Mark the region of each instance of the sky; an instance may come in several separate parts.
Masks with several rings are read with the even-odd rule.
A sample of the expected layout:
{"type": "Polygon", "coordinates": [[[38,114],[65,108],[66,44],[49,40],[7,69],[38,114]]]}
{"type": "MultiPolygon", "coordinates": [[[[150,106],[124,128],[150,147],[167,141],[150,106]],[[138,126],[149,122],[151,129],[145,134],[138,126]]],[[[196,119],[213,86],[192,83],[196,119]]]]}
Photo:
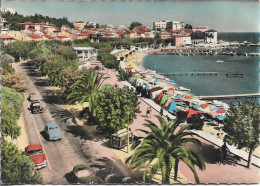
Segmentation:
{"type": "Polygon", "coordinates": [[[18,13],[26,15],[33,15],[36,13],[56,18],[66,17],[71,21],[94,21],[100,24],[111,24],[116,26],[121,25],[129,26],[132,21],[137,21],[146,26],[152,27],[153,21],[163,20],[180,21],[191,24],[193,26],[207,26],[220,32],[260,32],[260,1],[213,1],[198,1],[194,0],[180,1],[145,1],[109,2],[91,1],[93,2],[71,1],[67,0],[61,1],[42,1],[38,2],[26,1],[6,1],[2,2],[2,8],[15,8],[18,13]]]}

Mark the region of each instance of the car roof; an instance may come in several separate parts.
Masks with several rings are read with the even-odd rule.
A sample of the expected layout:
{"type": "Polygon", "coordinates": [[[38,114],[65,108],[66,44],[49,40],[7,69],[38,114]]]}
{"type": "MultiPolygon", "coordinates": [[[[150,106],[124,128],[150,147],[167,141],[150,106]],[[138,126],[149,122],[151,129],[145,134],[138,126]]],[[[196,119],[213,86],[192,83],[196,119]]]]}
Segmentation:
{"type": "Polygon", "coordinates": [[[35,144],[27,146],[27,151],[41,150],[43,149],[42,145],[38,144],[35,144]]]}
{"type": "Polygon", "coordinates": [[[56,123],[47,123],[47,126],[50,127],[58,127],[58,124],[56,123]]]}

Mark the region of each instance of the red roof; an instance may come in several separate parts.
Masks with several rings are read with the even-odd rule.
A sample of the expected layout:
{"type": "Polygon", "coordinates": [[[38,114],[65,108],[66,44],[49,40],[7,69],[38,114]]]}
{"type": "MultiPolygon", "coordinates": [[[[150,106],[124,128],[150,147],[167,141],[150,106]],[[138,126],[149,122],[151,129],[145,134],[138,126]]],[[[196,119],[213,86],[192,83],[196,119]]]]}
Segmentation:
{"type": "Polygon", "coordinates": [[[126,30],[126,32],[131,33],[136,33],[132,30],[126,30]]]}
{"type": "Polygon", "coordinates": [[[48,39],[55,39],[53,37],[48,35],[44,35],[44,37],[46,37],[48,39]]]}
{"type": "Polygon", "coordinates": [[[41,32],[45,34],[47,32],[43,30],[38,30],[41,32]]]}
{"type": "Polygon", "coordinates": [[[47,26],[57,26],[54,24],[50,24],[47,26]]]}
{"type": "Polygon", "coordinates": [[[87,36],[88,38],[89,34],[83,33],[76,35],[79,36],[87,36]]]}
{"type": "Polygon", "coordinates": [[[104,34],[104,36],[109,36],[110,37],[114,35],[112,34],[104,34]]]}
{"type": "Polygon", "coordinates": [[[86,30],[95,31],[98,29],[94,28],[89,28],[86,30]]]}
{"type": "Polygon", "coordinates": [[[14,38],[6,34],[1,34],[1,39],[14,39],[14,38]]]}
{"type": "Polygon", "coordinates": [[[53,32],[60,32],[62,31],[58,28],[54,28],[57,29],[53,32]]]}
{"type": "Polygon", "coordinates": [[[82,21],[78,21],[75,23],[85,23],[82,21]]]}
{"type": "Polygon", "coordinates": [[[135,28],[137,29],[144,32],[148,32],[148,31],[145,27],[141,26],[139,26],[135,28]]]}
{"type": "Polygon", "coordinates": [[[36,30],[34,29],[28,29],[28,31],[32,32],[36,32],[36,30]]]}
{"type": "Polygon", "coordinates": [[[65,39],[69,37],[63,36],[56,36],[60,39],[65,39]]]}
{"type": "Polygon", "coordinates": [[[64,31],[70,34],[73,34],[69,31],[64,31]]]}
{"type": "Polygon", "coordinates": [[[148,90],[148,91],[152,93],[153,92],[164,89],[160,87],[156,87],[148,90]]]}
{"type": "Polygon", "coordinates": [[[45,23],[40,23],[40,25],[48,25],[45,23]]]}
{"type": "Polygon", "coordinates": [[[185,29],[184,32],[188,33],[192,33],[193,31],[189,29],[185,29]]]}
{"type": "Polygon", "coordinates": [[[144,34],[146,32],[140,32],[137,34],[144,34]]]}
{"type": "Polygon", "coordinates": [[[206,29],[208,28],[201,26],[197,26],[199,27],[192,27],[192,29],[206,29]]]}
{"type": "Polygon", "coordinates": [[[116,32],[116,34],[120,35],[124,35],[124,32],[116,32]]]}
{"type": "Polygon", "coordinates": [[[23,24],[27,25],[31,25],[33,23],[29,22],[26,22],[23,24]]]}
{"type": "Polygon", "coordinates": [[[170,32],[175,33],[181,33],[181,30],[169,30],[170,32]]]}
{"type": "Polygon", "coordinates": [[[66,28],[70,28],[70,27],[66,25],[61,25],[66,28]]]}
{"type": "Polygon", "coordinates": [[[174,37],[190,37],[187,35],[174,35],[174,37]]]}
{"type": "Polygon", "coordinates": [[[24,23],[18,23],[18,25],[22,26],[26,24],[24,23]]]}
{"type": "Polygon", "coordinates": [[[206,31],[204,32],[218,32],[215,30],[211,29],[206,31]]]}
{"type": "Polygon", "coordinates": [[[33,39],[41,39],[42,37],[38,35],[27,35],[33,39]]]}
{"type": "Polygon", "coordinates": [[[159,33],[159,35],[165,35],[170,36],[172,34],[170,33],[159,33]]]}

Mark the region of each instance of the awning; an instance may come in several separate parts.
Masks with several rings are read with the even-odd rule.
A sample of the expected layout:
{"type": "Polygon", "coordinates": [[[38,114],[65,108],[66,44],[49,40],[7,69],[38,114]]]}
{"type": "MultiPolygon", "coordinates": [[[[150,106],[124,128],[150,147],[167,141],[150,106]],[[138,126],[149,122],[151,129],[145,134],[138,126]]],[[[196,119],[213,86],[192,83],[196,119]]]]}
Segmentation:
{"type": "Polygon", "coordinates": [[[155,100],[155,103],[159,104],[158,103],[161,99],[163,97],[163,93],[161,92],[155,100]]]}
{"type": "Polygon", "coordinates": [[[195,110],[191,108],[189,108],[187,118],[192,117],[190,116],[200,113],[204,113],[201,111],[195,110]]]}
{"type": "Polygon", "coordinates": [[[174,99],[175,102],[182,102],[182,100],[180,99],[174,99]]]}
{"type": "Polygon", "coordinates": [[[226,113],[226,110],[222,109],[220,109],[215,112],[219,113],[226,113]]]}
{"type": "Polygon", "coordinates": [[[209,106],[211,104],[201,104],[202,108],[203,106],[204,108],[209,106]]]}

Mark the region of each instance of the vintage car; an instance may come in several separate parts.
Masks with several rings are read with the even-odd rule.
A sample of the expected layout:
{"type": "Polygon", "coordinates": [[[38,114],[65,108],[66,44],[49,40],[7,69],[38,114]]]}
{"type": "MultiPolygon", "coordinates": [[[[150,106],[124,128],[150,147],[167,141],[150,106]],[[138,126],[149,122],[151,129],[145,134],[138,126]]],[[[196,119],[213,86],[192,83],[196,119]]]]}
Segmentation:
{"type": "Polygon", "coordinates": [[[32,161],[33,161],[35,166],[34,169],[40,169],[44,167],[46,167],[47,159],[46,160],[46,155],[44,154],[42,145],[38,144],[33,144],[35,145],[30,145],[25,148],[25,154],[30,157],[32,161]]]}
{"type": "Polygon", "coordinates": [[[35,114],[36,113],[42,113],[43,112],[43,108],[41,108],[40,103],[39,101],[33,101],[32,103],[31,101],[30,107],[31,113],[35,114]]]}
{"type": "Polygon", "coordinates": [[[29,98],[29,101],[38,101],[38,99],[35,93],[30,93],[29,96],[28,100],[29,98]]]}
{"type": "Polygon", "coordinates": [[[46,124],[46,125],[44,129],[44,133],[45,131],[48,140],[53,140],[53,141],[57,140],[61,140],[62,138],[62,133],[57,123],[50,123],[46,124]]]}
{"type": "Polygon", "coordinates": [[[81,183],[85,183],[89,184],[93,183],[93,178],[92,180],[91,174],[87,165],[83,164],[79,164],[79,165],[74,166],[73,171],[73,175],[75,178],[77,182],[81,183]]]}

